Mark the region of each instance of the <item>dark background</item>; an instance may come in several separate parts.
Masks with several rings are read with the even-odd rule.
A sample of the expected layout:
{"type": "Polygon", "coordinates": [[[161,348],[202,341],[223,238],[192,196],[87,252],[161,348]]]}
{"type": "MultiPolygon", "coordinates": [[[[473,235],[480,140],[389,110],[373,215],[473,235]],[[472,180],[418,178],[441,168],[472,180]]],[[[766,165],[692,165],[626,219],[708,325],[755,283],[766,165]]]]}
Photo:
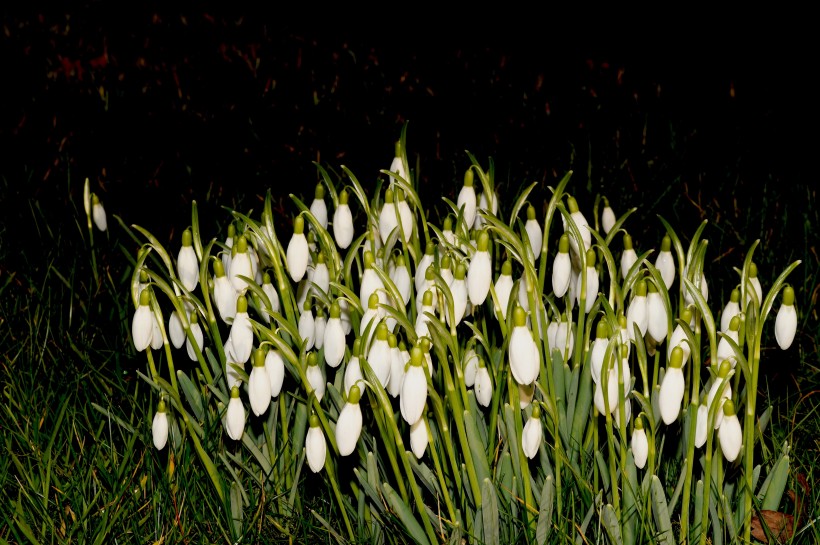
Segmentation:
{"type": "MultiPolygon", "coordinates": [[[[595,194],[606,194],[619,213],[638,205],[641,219],[627,225],[641,247],[655,246],[663,232],[655,213],[675,221],[685,237],[705,218],[714,222],[727,245],[715,254],[747,248],[754,238],[783,228],[793,236],[805,235],[805,209],[814,198],[817,113],[814,42],[806,13],[715,14],[694,11],[659,13],[521,11],[515,6],[497,6],[444,20],[431,13],[328,13],[296,16],[231,7],[230,11],[182,3],[172,8],[160,3],[127,4],[93,1],[66,8],[33,8],[24,13],[3,13],[1,41],[4,97],[0,122],[4,210],[13,217],[37,202],[73,213],[86,176],[112,216],[148,227],[163,241],[175,240],[190,221],[190,203],[195,198],[203,208],[203,224],[222,234],[227,216],[219,205],[257,208],[268,188],[280,198],[283,227],[296,208],[286,197],[291,192],[309,197],[318,178],[313,160],[337,171],[346,164],[367,188],[390,165],[394,145],[407,121],[410,163],[418,161],[419,188],[428,205],[442,209],[441,195],[455,198],[471,151],[485,167],[493,158],[497,183],[508,207],[521,185],[540,181],[532,199],[537,206],[569,168],[575,172],[568,188],[590,218],[595,194]],[[782,221],[787,213],[798,216],[794,222],[782,221]]],[[[775,246],[784,239],[770,234],[766,240],[775,246]]]]}

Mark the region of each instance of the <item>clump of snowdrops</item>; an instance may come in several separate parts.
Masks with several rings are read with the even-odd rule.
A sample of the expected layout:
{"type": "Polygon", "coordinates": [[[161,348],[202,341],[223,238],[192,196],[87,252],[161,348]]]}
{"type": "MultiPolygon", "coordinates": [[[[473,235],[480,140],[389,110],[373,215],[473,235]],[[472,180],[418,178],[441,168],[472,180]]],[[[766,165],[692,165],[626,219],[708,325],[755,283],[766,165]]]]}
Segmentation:
{"type": "Polygon", "coordinates": [[[753,258],[757,242],[735,270],[737,284],[728,301],[709,300],[704,222],[686,244],[662,217],[665,233],[656,248],[636,249],[627,228],[635,207],[618,217],[603,196],[586,215],[567,189],[571,171],[549,192],[546,204],[528,200],[537,183],[523,188],[514,200],[502,198],[495,189],[493,165],[485,170],[471,154],[455,203],[443,197],[447,213],[434,219],[419,197],[402,137],[393,160],[368,195],[350,170],[336,176],[317,164],[320,179],[310,202],[292,194],[292,229],[277,231],[270,192],[261,211],[229,211],[223,237],[213,239],[199,223],[196,205],[178,246],[170,252],[140,226],[132,226],[142,241],[131,284],[133,345],[148,361],[143,377],[159,395],[152,427],[154,446],[162,452],[192,441],[237,538],[242,535],[250,497],[268,497],[275,512],[299,508],[298,482],[312,471],[328,484],[341,520],[338,527],[316,515],[337,538],[385,540],[384,529],[396,522],[415,542],[563,542],[585,536],[588,541],[617,543],[748,542],[755,510],[778,509],[789,475],[788,445],[778,445],[779,454],[761,465],[754,456],[770,413],[757,399],[762,343],[773,326],[779,348],[789,349],[797,326],[794,291],[786,282],[795,261],[765,289],[753,258]],[[767,319],[779,299],[775,323],[767,319]]]}

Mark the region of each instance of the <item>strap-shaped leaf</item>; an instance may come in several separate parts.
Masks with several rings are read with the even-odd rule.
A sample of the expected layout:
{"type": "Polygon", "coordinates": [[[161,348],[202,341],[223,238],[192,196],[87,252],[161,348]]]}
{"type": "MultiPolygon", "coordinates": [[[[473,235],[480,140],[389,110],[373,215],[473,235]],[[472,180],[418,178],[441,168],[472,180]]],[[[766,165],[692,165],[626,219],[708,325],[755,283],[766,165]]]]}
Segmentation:
{"type": "Polygon", "coordinates": [[[540,545],[544,545],[551,532],[553,511],[555,496],[555,484],[552,475],[548,475],[544,481],[540,501],[539,514],[536,529],[536,542],[540,545]]]}
{"type": "Polygon", "coordinates": [[[654,537],[657,543],[664,545],[675,545],[675,541],[665,493],[659,479],[656,475],[651,475],[651,493],[653,505],[652,510],[657,533],[654,537]]]}

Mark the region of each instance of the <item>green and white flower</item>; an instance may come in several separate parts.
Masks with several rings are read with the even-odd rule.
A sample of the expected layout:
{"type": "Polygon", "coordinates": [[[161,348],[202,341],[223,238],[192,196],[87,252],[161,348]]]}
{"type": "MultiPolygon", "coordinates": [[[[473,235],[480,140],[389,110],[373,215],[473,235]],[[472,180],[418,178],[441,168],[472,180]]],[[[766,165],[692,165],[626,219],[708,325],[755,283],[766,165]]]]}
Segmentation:
{"type": "Polygon", "coordinates": [[[682,402],[685,389],[685,381],[682,369],[682,361],[683,353],[681,348],[677,347],[673,349],[667,369],[660,386],[660,391],[658,396],[661,416],[665,424],[669,425],[676,421],[680,412],[682,402]]]}
{"type": "Polygon", "coordinates": [[[231,342],[233,359],[234,363],[243,364],[249,360],[252,351],[254,338],[252,326],[247,311],[247,300],[244,295],[240,295],[237,299],[236,304],[236,314],[231,326],[228,341],[231,342]]]}
{"type": "Polygon", "coordinates": [[[492,261],[489,251],[489,234],[485,231],[480,231],[477,235],[477,244],[476,251],[470,260],[467,276],[468,297],[473,306],[479,306],[483,304],[489,292],[491,281],[491,275],[492,261]]]}
{"type": "Polygon", "coordinates": [[[568,291],[572,274],[572,268],[571,259],[569,253],[569,236],[564,232],[559,239],[558,250],[553,263],[552,276],[552,288],[556,298],[562,298],[568,291]]]}
{"type": "Polygon", "coordinates": [[[228,275],[233,286],[238,294],[244,294],[247,290],[247,281],[241,277],[253,279],[255,276],[246,236],[240,235],[237,240],[232,249],[232,254],[230,268],[228,275]]]}
{"type": "Polygon", "coordinates": [[[193,291],[199,283],[199,261],[192,245],[193,239],[190,228],[184,231],[182,237],[182,245],[178,254],[177,261],[177,270],[180,281],[187,291],[193,291]]]}
{"type": "Polygon", "coordinates": [[[513,322],[514,326],[510,335],[509,347],[508,351],[511,373],[518,384],[530,384],[537,378],[539,370],[539,355],[537,346],[531,332],[526,325],[526,315],[522,307],[516,307],[513,313],[513,322]]]}
{"type": "Polygon", "coordinates": [[[671,239],[669,235],[665,234],[662,240],[660,252],[659,252],[655,262],[655,266],[660,274],[665,284],[667,289],[670,289],[675,277],[675,261],[671,251],[671,239]]]}
{"type": "Polygon", "coordinates": [[[361,393],[358,385],[353,385],[349,391],[347,401],[342,408],[338,417],[335,431],[337,445],[340,456],[348,456],[354,451],[362,430],[362,414],[359,402],[361,393]]]}
{"type": "Polygon", "coordinates": [[[294,231],[287,247],[286,256],[287,267],[289,274],[294,282],[298,282],[302,280],[307,270],[310,253],[307,240],[304,233],[304,219],[301,215],[294,218],[294,231]]]}
{"type": "Polygon", "coordinates": [[[426,451],[429,441],[426,419],[424,418],[419,418],[415,423],[410,426],[410,441],[411,449],[416,459],[421,459],[426,451]]]}
{"type": "Polygon", "coordinates": [[[523,452],[529,459],[533,459],[537,454],[540,446],[543,440],[543,432],[541,420],[541,412],[540,408],[537,404],[533,406],[531,414],[523,428],[522,433],[521,444],[523,452]]]}
{"type": "Polygon", "coordinates": [[[305,445],[305,455],[310,468],[314,473],[318,473],[324,468],[327,450],[326,440],[320,424],[319,417],[315,414],[311,414],[309,421],[309,428],[306,434],[305,445]]]}
{"type": "Polygon", "coordinates": [[[188,356],[191,361],[196,361],[198,360],[194,346],[194,342],[201,353],[204,346],[204,335],[196,312],[192,312],[189,319],[191,336],[190,336],[186,336],[185,343],[188,356]],[[192,344],[191,335],[194,339],[192,344]]]}
{"type": "Polygon", "coordinates": [[[634,461],[637,468],[642,469],[644,468],[648,457],[648,452],[649,446],[646,432],[643,426],[643,420],[641,416],[638,416],[635,420],[633,432],[631,438],[631,445],[634,461]]]}
{"type": "Polygon", "coordinates": [[[727,461],[732,462],[738,457],[742,445],[743,437],[741,425],[737,416],[734,404],[729,398],[723,402],[722,411],[724,417],[722,422],[718,431],[718,436],[722,452],[727,461]]]}
{"type": "Polygon", "coordinates": [[[463,206],[463,216],[465,224],[468,229],[474,225],[476,216],[477,206],[477,198],[474,186],[474,173],[471,168],[465,171],[463,185],[457,197],[456,206],[461,210],[463,206]]]}
{"type": "Polygon", "coordinates": [[[328,213],[327,206],[324,199],[325,193],[325,189],[323,184],[317,183],[314,193],[314,198],[309,209],[311,213],[320,225],[325,229],[327,229],[328,223],[328,213]]]}
{"type": "Polygon", "coordinates": [[[342,189],[339,193],[339,203],[334,213],[333,220],[333,234],[337,245],[342,249],[347,249],[353,239],[354,233],[354,228],[352,214],[348,203],[349,195],[346,189],[342,189]]]}
{"type": "Polygon", "coordinates": [[[163,450],[167,442],[169,431],[169,424],[165,401],[161,399],[160,401],[152,422],[152,437],[154,446],[158,450],[163,450]]]}
{"type": "Polygon", "coordinates": [[[275,349],[269,349],[265,356],[265,367],[270,384],[271,398],[275,398],[279,396],[284,382],[285,370],[284,361],[280,352],[275,349]]]}
{"type": "Polygon", "coordinates": [[[412,425],[420,419],[423,413],[427,398],[427,380],[424,368],[423,353],[422,349],[418,346],[414,346],[410,351],[410,361],[407,366],[401,386],[400,399],[400,409],[402,416],[407,423],[412,425]]]}
{"type": "Polygon", "coordinates": [[[527,209],[527,220],[525,223],[525,227],[532,251],[535,258],[540,257],[543,238],[540,222],[536,218],[536,213],[535,208],[530,204],[527,209]]]}
{"type": "Polygon", "coordinates": [[[315,393],[317,400],[321,401],[326,391],[326,382],[323,370],[319,364],[317,356],[315,352],[311,352],[307,354],[306,363],[307,363],[305,373],[309,384],[315,393]]]}
{"type": "Polygon", "coordinates": [[[268,375],[265,360],[266,358],[263,350],[258,348],[254,351],[253,360],[253,365],[248,382],[248,391],[249,399],[252,411],[256,416],[260,416],[266,412],[270,404],[272,398],[271,391],[271,381],[268,375]]]}
{"type": "Polygon", "coordinates": [[[240,440],[244,432],[244,428],[246,420],[246,414],[244,406],[239,396],[240,394],[238,386],[232,386],[231,391],[230,398],[223,422],[227,433],[230,438],[235,441],[240,440]]]}
{"type": "Polygon", "coordinates": [[[795,337],[797,326],[797,313],[794,304],[794,291],[792,287],[787,285],[783,290],[782,303],[777,314],[775,324],[775,334],[778,345],[783,350],[789,349],[795,337]]]}
{"type": "Polygon", "coordinates": [[[621,274],[623,278],[627,277],[629,271],[637,261],[637,254],[633,246],[632,238],[629,234],[625,233],[623,237],[623,242],[624,248],[621,257],[620,266],[621,264],[621,274]]]}

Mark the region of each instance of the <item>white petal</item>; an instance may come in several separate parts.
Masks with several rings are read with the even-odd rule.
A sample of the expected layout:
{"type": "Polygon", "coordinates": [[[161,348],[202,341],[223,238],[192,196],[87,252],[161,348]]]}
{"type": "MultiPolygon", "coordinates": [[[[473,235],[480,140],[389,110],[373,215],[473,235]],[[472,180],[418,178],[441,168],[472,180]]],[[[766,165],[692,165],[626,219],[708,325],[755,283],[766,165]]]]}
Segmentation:
{"type": "Polygon", "coordinates": [[[605,206],[602,212],[602,226],[604,230],[605,234],[609,234],[615,223],[616,219],[613,209],[609,206],[605,206]]]}
{"type": "Polygon", "coordinates": [[[629,339],[634,342],[634,329],[633,324],[637,324],[642,336],[646,334],[647,327],[648,325],[646,313],[646,296],[635,296],[631,301],[627,310],[627,334],[629,335],[629,339]]]}
{"type": "Polygon", "coordinates": [[[324,375],[320,366],[318,365],[308,365],[306,368],[306,375],[308,382],[314,390],[317,400],[321,401],[326,390],[326,383],[324,375]]]}
{"type": "Polygon", "coordinates": [[[628,273],[632,266],[636,263],[637,259],[637,252],[633,249],[629,249],[623,251],[621,258],[621,272],[623,277],[626,277],[628,273]]]}
{"type": "Polygon", "coordinates": [[[152,349],[157,350],[162,348],[164,341],[161,328],[160,327],[159,322],[155,314],[152,311],[151,316],[151,328],[152,326],[151,340],[150,342],[152,349]]]}
{"type": "Polygon", "coordinates": [[[522,432],[522,450],[529,459],[533,459],[537,454],[542,441],[543,435],[541,420],[530,417],[527,421],[522,432]]]}
{"type": "MultiPolygon", "coordinates": [[[[467,285],[466,281],[463,279],[454,279],[450,287],[453,299],[454,321],[455,325],[459,324],[463,318],[465,313],[468,300],[467,285]]],[[[452,325],[449,312],[447,314],[447,321],[448,325],[452,325]]]]}
{"type": "Polygon", "coordinates": [[[647,330],[649,334],[657,343],[661,343],[666,338],[668,331],[668,318],[661,294],[658,292],[650,292],[647,296],[646,304],[647,320],[647,330]]]}
{"type": "Polygon", "coordinates": [[[463,218],[468,228],[474,224],[476,216],[477,200],[474,187],[464,185],[461,189],[457,198],[456,206],[460,208],[464,206],[463,218]]]}
{"type": "Polygon", "coordinates": [[[177,269],[180,280],[187,291],[193,291],[198,284],[199,278],[199,265],[197,257],[193,247],[183,245],[178,253],[177,264],[177,269]]]}
{"type": "Polygon", "coordinates": [[[253,267],[249,253],[247,252],[238,252],[232,257],[228,276],[234,288],[237,293],[244,293],[247,289],[247,281],[243,280],[240,276],[248,278],[254,278],[253,267]]]}
{"type": "Polygon", "coordinates": [[[423,456],[429,442],[426,421],[421,417],[417,422],[410,427],[410,438],[411,450],[418,460],[423,456]]]}
{"type": "Polygon", "coordinates": [[[695,437],[694,444],[696,448],[701,448],[706,443],[708,426],[708,406],[702,403],[698,406],[696,426],[695,437]]]}
{"type": "Polygon", "coordinates": [[[670,289],[675,277],[675,265],[673,256],[671,251],[660,251],[655,263],[655,267],[658,269],[665,284],[667,289],[670,289]]]}
{"type": "Polygon", "coordinates": [[[509,358],[511,371],[517,383],[522,384],[530,384],[536,380],[539,370],[539,360],[537,347],[530,331],[524,326],[515,326],[511,335],[509,345],[509,358]]]}
{"type": "Polygon", "coordinates": [[[346,392],[349,392],[351,387],[363,379],[360,365],[359,358],[354,356],[350,358],[345,368],[344,381],[344,387],[346,392]]]}
{"type": "Polygon", "coordinates": [[[536,259],[541,254],[542,236],[541,226],[537,220],[526,220],[525,227],[530,243],[531,248],[536,259]]]}
{"type": "Polygon", "coordinates": [[[500,274],[495,284],[494,289],[498,299],[499,308],[498,306],[495,311],[499,311],[506,316],[509,306],[509,300],[513,285],[513,281],[511,275],[500,274]]]}
{"type": "Polygon", "coordinates": [[[286,255],[287,266],[289,274],[294,282],[299,282],[304,276],[307,270],[309,255],[309,250],[307,240],[304,233],[294,234],[288,244],[286,255]]]}
{"type": "Polygon", "coordinates": [[[280,394],[284,379],[285,368],[284,367],[284,362],[280,353],[276,350],[268,350],[265,360],[265,366],[270,384],[271,397],[275,398],[280,394]]]}
{"type": "Polygon", "coordinates": [[[478,306],[484,303],[488,294],[491,281],[491,260],[489,252],[477,251],[471,260],[468,269],[467,278],[468,296],[470,301],[474,306],[478,306]]]}
{"type": "Polygon", "coordinates": [[[400,350],[396,347],[390,347],[390,353],[391,369],[387,389],[388,393],[394,398],[399,396],[404,377],[404,372],[405,360],[400,350]]]}
{"type": "Polygon", "coordinates": [[[354,234],[354,228],[351,210],[347,204],[340,204],[334,213],[333,224],[333,232],[337,245],[342,249],[346,249],[352,241],[354,234]]]}
{"type": "Polygon", "coordinates": [[[152,432],[153,444],[157,450],[162,450],[167,443],[169,428],[167,413],[159,411],[155,413],[152,424],[152,432]]]}
{"type": "MultiPolygon", "coordinates": [[[[203,332],[199,323],[195,322],[190,324],[191,333],[195,340],[196,346],[200,349],[200,353],[204,347],[204,337],[203,332]]],[[[185,343],[188,356],[191,361],[197,361],[196,353],[193,345],[190,339],[186,337],[185,343]]]]}
{"type": "Polygon", "coordinates": [[[566,293],[569,288],[572,271],[570,254],[566,252],[559,252],[556,256],[553,264],[552,279],[552,286],[554,294],[558,298],[562,298],[566,293]]]}
{"type": "Polygon", "coordinates": [[[591,368],[591,376],[594,383],[598,384],[600,380],[600,375],[607,347],[609,343],[609,339],[605,338],[596,338],[593,342],[590,358],[591,368]]]}
{"type": "Polygon", "coordinates": [[[214,278],[214,297],[220,317],[226,324],[231,324],[236,314],[236,304],[238,293],[227,276],[214,278]]]}
{"type": "Polygon", "coordinates": [[[335,368],[339,366],[344,356],[346,347],[344,330],[340,318],[331,318],[327,322],[324,333],[324,355],[326,363],[331,367],[335,368]]]}
{"type": "Polygon", "coordinates": [[[339,414],[336,427],[336,439],[339,452],[341,456],[346,456],[352,453],[360,436],[362,427],[362,415],[359,403],[346,403],[339,414]]]}
{"type": "Polygon", "coordinates": [[[240,364],[246,363],[250,357],[253,346],[253,330],[247,312],[237,312],[230,329],[229,338],[232,344],[233,350],[234,362],[240,364]]]}
{"type": "Polygon", "coordinates": [[[97,228],[101,231],[106,231],[107,227],[107,222],[106,213],[103,206],[100,202],[95,202],[92,207],[92,214],[93,220],[97,228]]]}
{"type": "Polygon", "coordinates": [[[427,395],[427,380],[422,366],[411,363],[407,368],[404,377],[401,388],[400,399],[400,408],[402,416],[407,423],[412,425],[420,419],[424,411],[426,405],[427,395]]]}
{"type": "Polygon", "coordinates": [[[648,456],[648,442],[645,430],[642,428],[634,428],[631,440],[631,446],[635,465],[640,469],[644,469],[648,456]]]}
{"type": "Polygon", "coordinates": [[[660,387],[659,398],[660,410],[662,418],[665,424],[669,425],[677,420],[681,408],[685,387],[684,375],[681,368],[669,367],[665,374],[660,387]]]}
{"type": "Polygon", "coordinates": [[[305,345],[305,350],[308,351],[313,348],[315,339],[315,323],[313,315],[310,310],[304,310],[301,314],[298,323],[298,331],[301,338],[305,345]]]}
{"type": "Polygon", "coordinates": [[[742,429],[737,415],[725,416],[721,425],[718,431],[719,440],[722,452],[727,461],[732,462],[736,459],[739,454],[742,444],[742,429]]]}
{"type": "Polygon", "coordinates": [[[225,427],[229,437],[234,440],[240,440],[243,434],[246,419],[246,415],[244,407],[241,401],[238,397],[232,397],[229,402],[225,419],[225,427]]]}
{"type": "Polygon", "coordinates": [[[309,467],[315,473],[320,472],[324,467],[326,456],[327,447],[325,437],[320,426],[311,426],[306,435],[305,451],[309,467]]]}
{"type": "Polygon", "coordinates": [[[468,387],[473,387],[475,383],[476,375],[478,367],[478,356],[473,349],[469,349],[465,354],[465,358],[463,371],[465,386],[468,387]]]}
{"type": "Polygon", "coordinates": [[[171,314],[169,321],[168,334],[173,346],[178,349],[182,347],[186,340],[186,334],[179,316],[177,310],[173,310],[171,314]]]}
{"type": "Polygon", "coordinates": [[[324,200],[315,198],[312,202],[310,208],[311,213],[321,226],[325,229],[327,228],[328,220],[328,215],[327,206],[324,200]]]}
{"type": "Polygon", "coordinates": [[[265,366],[258,367],[254,366],[250,374],[248,385],[248,392],[250,404],[253,412],[256,416],[260,416],[266,412],[271,402],[271,384],[265,366]]]}
{"type": "Polygon", "coordinates": [[[492,400],[492,381],[488,369],[484,366],[479,366],[476,375],[476,379],[474,388],[475,390],[476,399],[481,406],[488,407],[492,400]]]}
{"type": "Polygon", "coordinates": [[[794,305],[781,305],[776,316],[775,329],[775,334],[778,345],[783,350],[788,349],[791,345],[795,336],[797,325],[797,313],[794,305]]]}

